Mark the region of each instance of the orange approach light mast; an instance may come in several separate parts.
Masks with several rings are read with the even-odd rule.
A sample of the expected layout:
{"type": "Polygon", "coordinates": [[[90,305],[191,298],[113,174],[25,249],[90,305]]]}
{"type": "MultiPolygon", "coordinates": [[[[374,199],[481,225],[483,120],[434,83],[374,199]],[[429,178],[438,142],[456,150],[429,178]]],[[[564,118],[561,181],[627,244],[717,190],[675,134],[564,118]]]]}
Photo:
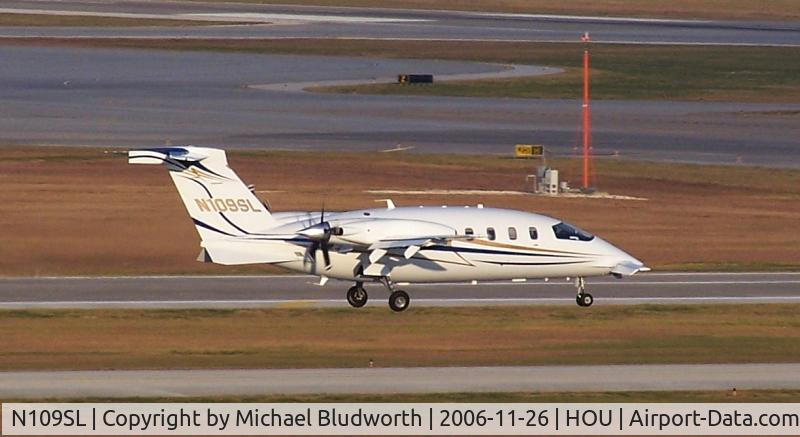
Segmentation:
{"type": "MultiPolygon", "coordinates": [[[[589,51],[588,46],[584,49],[583,60],[583,102],[582,106],[583,128],[583,174],[582,187],[584,191],[589,190],[590,156],[590,118],[589,95],[589,51]]],[[[588,43],[590,40],[588,32],[580,38],[584,43],[588,43]]]]}

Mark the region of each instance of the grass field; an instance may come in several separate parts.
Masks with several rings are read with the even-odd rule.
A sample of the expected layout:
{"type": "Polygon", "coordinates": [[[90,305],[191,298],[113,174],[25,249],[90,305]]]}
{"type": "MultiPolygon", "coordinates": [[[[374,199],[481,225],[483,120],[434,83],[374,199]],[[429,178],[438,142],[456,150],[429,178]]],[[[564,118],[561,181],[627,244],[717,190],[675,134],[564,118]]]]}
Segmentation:
{"type": "MultiPolygon", "coordinates": [[[[681,0],[671,1],[667,8],[663,3],[650,0],[600,0],[589,2],[574,0],[555,2],[544,0],[451,0],[447,1],[433,0],[291,0],[291,4],[306,5],[375,7],[480,11],[488,11],[542,14],[567,14],[613,16],[740,19],[775,20],[792,20],[800,17],[797,5],[793,0],[771,0],[767,2],[756,2],[749,0],[681,0]]],[[[286,4],[287,0],[211,0],[217,2],[275,3],[286,4]]]]}
{"type": "MultiPolygon", "coordinates": [[[[593,44],[591,48],[591,91],[593,99],[694,100],[796,103],[800,98],[800,48],[668,46],[637,46],[593,44]]],[[[564,73],[537,77],[489,80],[442,82],[429,86],[412,86],[393,84],[382,84],[324,88],[329,92],[377,94],[531,98],[580,98],[582,90],[582,72],[581,67],[583,47],[575,44],[476,44],[471,47],[441,47],[437,44],[425,50],[422,43],[410,51],[416,57],[428,57],[440,59],[464,59],[491,62],[556,66],[565,69],[564,73]]]]}
{"type": "MultiPolygon", "coordinates": [[[[0,253],[0,275],[158,274],[264,272],[264,267],[225,267],[195,262],[200,241],[166,172],[161,166],[129,166],[125,155],[84,148],[4,148],[0,161],[0,226],[4,230],[0,253]]],[[[597,161],[597,185],[603,191],[650,199],[645,201],[559,198],[506,195],[392,195],[398,205],[438,204],[479,204],[540,212],[570,221],[602,236],[657,269],[708,270],[766,270],[799,268],[800,233],[771,231],[794,229],[800,218],[800,171],[730,166],[703,166],[604,159],[597,161]]],[[[247,183],[254,183],[262,198],[269,199],[275,210],[318,210],[324,202],[329,211],[377,206],[374,199],[386,197],[363,192],[367,190],[473,189],[520,190],[537,163],[496,156],[352,153],[232,151],[231,164],[247,183]],[[296,177],[301,167],[305,176],[296,177]]],[[[550,160],[565,179],[576,181],[581,168],[576,160],[550,160]]]]}
{"type": "MultiPolygon", "coordinates": [[[[579,98],[582,91],[580,68],[583,48],[578,44],[428,41],[327,40],[303,39],[234,41],[230,40],[151,40],[97,39],[93,40],[33,39],[19,38],[0,41],[7,44],[29,44],[59,46],[124,47],[265,53],[461,60],[501,63],[545,65],[563,68],[566,72],[542,77],[436,83],[432,86],[368,85],[326,88],[327,92],[534,98],[579,98]]],[[[592,97],[599,99],[698,100],[795,103],[800,100],[800,48],[688,46],[653,46],[592,44],[592,97]]]]}
{"type": "Polygon", "coordinates": [[[574,307],[413,308],[404,314],[390,314],[384,309],[160,310],[0,311],[0,330],[6,334],[0,340],[0,370],[25,369],[133,369],[365,367],[372,358],[378,367],[408,366],[594,364],[795,362],[800,361],[800,321],[795,317],[800,308],[798,304],[765,305],[607,306],[587,310],[574,307]]]}
{"type": "Polygon", "coordinates": [[[185,20],[169,19],[131,18],[93,16],[32,14],[0,14],[0,26],[48,27],[125,27],[148,26],[190,26],[222,24],[233,24],[218,22],[185,20]]]}

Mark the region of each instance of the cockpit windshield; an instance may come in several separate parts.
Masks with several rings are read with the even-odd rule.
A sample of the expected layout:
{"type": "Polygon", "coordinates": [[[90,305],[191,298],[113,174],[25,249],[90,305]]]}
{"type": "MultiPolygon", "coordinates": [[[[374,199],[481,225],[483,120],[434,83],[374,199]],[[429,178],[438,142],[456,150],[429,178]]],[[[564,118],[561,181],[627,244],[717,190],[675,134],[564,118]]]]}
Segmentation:
{"type": "Polygon", "coordinates": [[[553,229],[555,236],[559,239],[581,241],[591,241],[595,236],[574,226],[563,222],[553,225],[553,229]]]}

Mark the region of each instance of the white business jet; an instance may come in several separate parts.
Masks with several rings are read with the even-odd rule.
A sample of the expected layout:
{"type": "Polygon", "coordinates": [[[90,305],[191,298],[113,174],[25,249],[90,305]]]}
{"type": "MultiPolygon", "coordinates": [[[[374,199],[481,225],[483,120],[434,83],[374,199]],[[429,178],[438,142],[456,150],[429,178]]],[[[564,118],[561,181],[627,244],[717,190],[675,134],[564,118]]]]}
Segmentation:
{"type": "Polygon", "coordinates": [[[399,283],[476,282],[561,277],[574,277],[577,290],[576,303],[584,307],[592,306],[593,298],[585,289],[585,277],[609,275],[622,277],[649,270],[637,259],[596,236],[554,218],[520,211],[478,207],[396,207],[390,199],[386,201],[387,207],[341,212],[271,212],[240,179],[229,166],[224,150],[189,146],[134,150],[129,152],[129,164],[162,164],[167,167],[201,239],[201,252],[198,260],[226,265],[270,264],[319,276],[322,285],[331,277],[356,283],[347,292],[347,301],[354,307],[363,307],[369,299],[363,283],[380,282],[390,290],[389,305],[393,311],[404,311],[410,304],[409,294],[395,287],[399,283]]]}

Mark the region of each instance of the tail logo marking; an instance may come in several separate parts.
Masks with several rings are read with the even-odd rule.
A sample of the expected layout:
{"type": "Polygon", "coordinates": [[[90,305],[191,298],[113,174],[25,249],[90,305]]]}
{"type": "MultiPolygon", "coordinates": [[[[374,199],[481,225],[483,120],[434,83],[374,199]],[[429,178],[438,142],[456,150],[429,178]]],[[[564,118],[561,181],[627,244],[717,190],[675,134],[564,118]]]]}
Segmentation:
{"type": "Polygon", "coordinates": [[[198,208],[202,212],[262,212],[262,210],[252,204],[250,199],[216,198],[195,198],[194,200],[198,208]]]}
{"type": "Polygon", "coordinates": [[[212,172],[204,167],[201,172],[197,167],[202,165],[199,163],[191,163],[192,167],[187,167],[183,170],[183,174],[190,178],[196,179],[203,180],[213,183],[221,183],[227,181],[231,181],[231,179],[217,174],[212,172]]]}

